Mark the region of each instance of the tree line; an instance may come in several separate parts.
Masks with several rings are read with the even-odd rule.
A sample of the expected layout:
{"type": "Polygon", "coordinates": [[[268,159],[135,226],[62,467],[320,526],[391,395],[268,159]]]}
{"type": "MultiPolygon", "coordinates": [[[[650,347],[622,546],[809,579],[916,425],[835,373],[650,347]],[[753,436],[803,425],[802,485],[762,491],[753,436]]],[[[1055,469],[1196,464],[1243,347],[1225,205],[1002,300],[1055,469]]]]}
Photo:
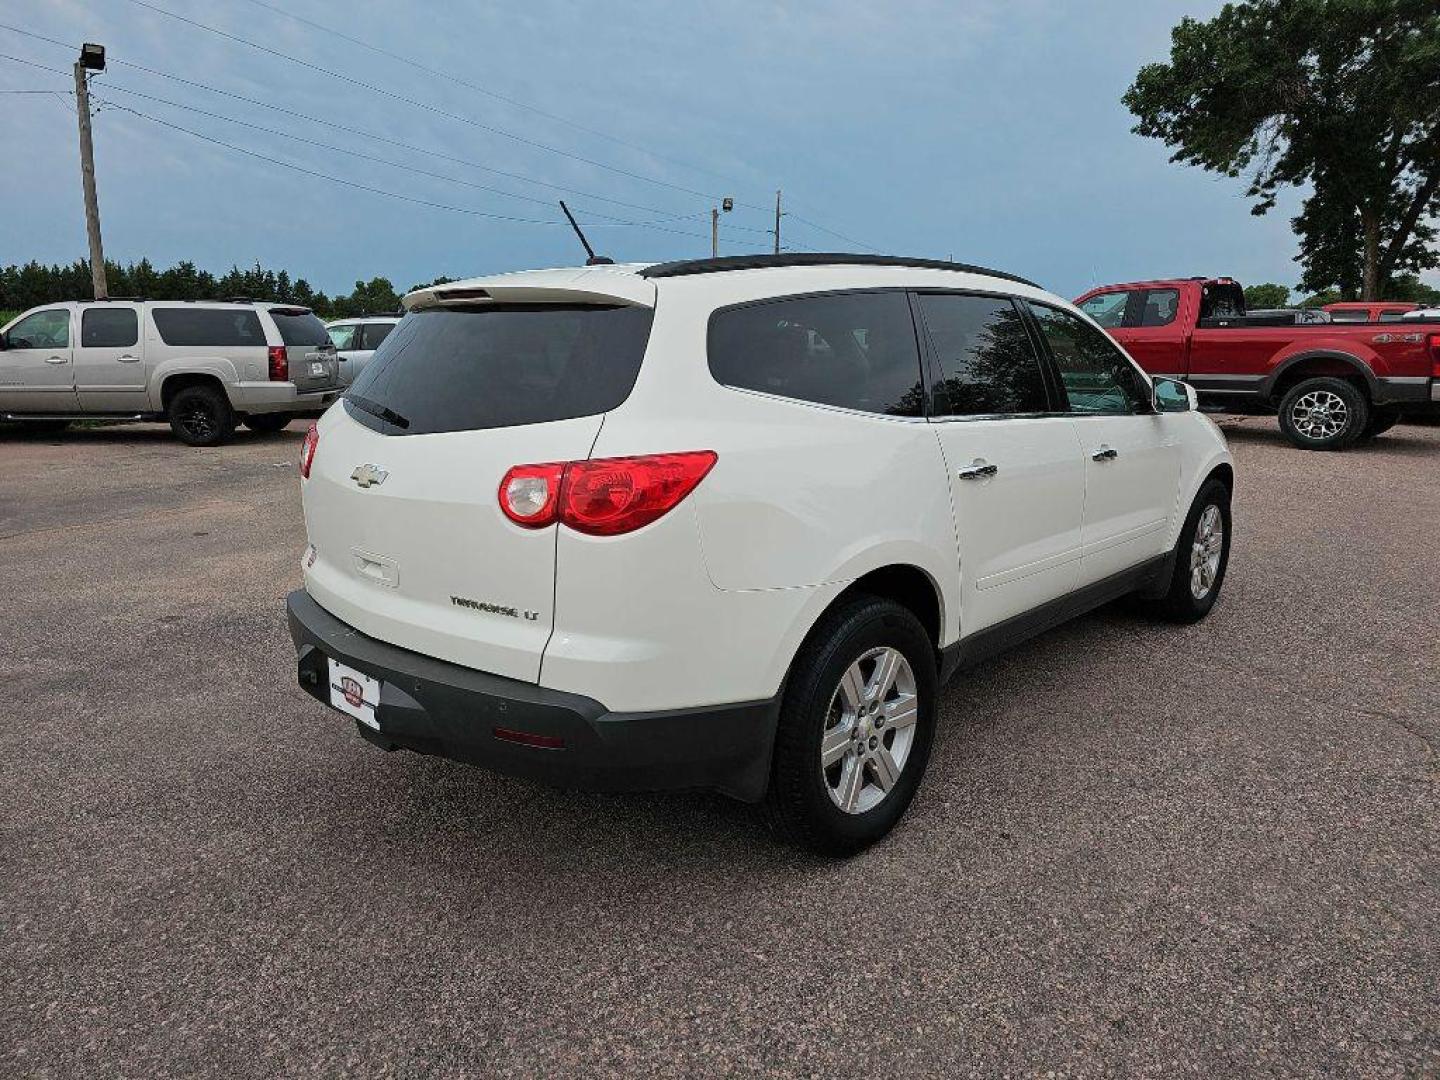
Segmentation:
{"type": "MultiPolygon", "coordinates": [[[[315,290],[305,278],[293,278],[288,271],[265,268],[259,264],[243,270],[235,266],[221,276],[198,268],[190,261],[181,261],[166,269],[157,269],[147,258],[124,265],[105,260],[111,297],[140,297],[158,300],[205,300],[243,298],[276,303],[289,303],[309,307],[325,320],[398,311],[401,300],[389,278],[379,277],[357,282],[348,295],[331,295],[315,290]]],[[[89,262],[78,260],[68,265],[45,265],[36,261],[0,266],[0,311],[18,312],[42,304],[93,297],[89,262]]],[[[431,282],[417,283],[412,289],[451,280],[441,277],[431,282]]]]}

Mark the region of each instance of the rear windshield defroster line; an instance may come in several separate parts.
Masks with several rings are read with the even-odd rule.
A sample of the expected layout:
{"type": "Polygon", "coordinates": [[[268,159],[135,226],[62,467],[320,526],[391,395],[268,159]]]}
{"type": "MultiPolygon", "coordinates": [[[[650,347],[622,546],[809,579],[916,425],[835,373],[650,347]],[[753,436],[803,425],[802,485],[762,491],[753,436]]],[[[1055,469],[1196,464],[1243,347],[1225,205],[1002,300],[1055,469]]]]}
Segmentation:
{"type": "Polygon", "coordinates": [[[629,396],[639,372],[653,321],[652,308],[571,304],[512,304],[433,309],[410,313],[389,334],[344,399],[350,417],[372,429],[388,435],[412,435],[488,429],[534,424],[599,414],[618,407],[629,396]]]}

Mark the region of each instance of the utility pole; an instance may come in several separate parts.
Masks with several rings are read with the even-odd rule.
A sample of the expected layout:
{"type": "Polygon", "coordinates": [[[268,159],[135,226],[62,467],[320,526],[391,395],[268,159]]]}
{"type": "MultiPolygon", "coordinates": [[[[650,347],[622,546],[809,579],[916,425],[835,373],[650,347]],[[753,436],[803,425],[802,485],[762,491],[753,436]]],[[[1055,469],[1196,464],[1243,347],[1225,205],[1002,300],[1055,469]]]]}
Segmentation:
{"type": "Polygon", "coordinates": [[[108,298],[108,287],[102,245],[94,169],[91,118],[88,94],[87,70],[103,71],[105,66],[104,46],[87,43],[82,46],[80,57],[74,65],[75,88],[83,188],[92,279],[95,299],[100,300],[108,298]]]}
{"type": "Polygon", "coordinates": [[[781,192],[778,188],[776,194],[775,217],[774,240],[774,254],[779,255],[781,248],[781,219],[782,215],[781,204],[781,192]]]}
{"type": "Polygon", "coordinates": [[[721,211],[728,212],[732,211],[734,204],[733,197],[723,197],[720,207],[712,207],[711,217],[712,225],[712,258],[718,258],[718,246],[719,234],[718,225],[721,211]]]}

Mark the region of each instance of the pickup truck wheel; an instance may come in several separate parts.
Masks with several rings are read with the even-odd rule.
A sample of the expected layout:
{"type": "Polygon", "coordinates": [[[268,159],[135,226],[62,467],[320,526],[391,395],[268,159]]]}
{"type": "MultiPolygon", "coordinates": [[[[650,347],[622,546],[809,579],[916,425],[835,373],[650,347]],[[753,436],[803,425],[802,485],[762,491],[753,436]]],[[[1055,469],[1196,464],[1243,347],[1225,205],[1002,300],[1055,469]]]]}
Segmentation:
{"type": "Polygon", "coordinates": [[[1217,601],[1227,569],[1231,532],[1230,490],[1221,480],[1213,479],[1205,484],[1198,494],[1183,526],[1176,546],[1174,567],[1168,589],[1158,602],[1158,613],[1170,621],[1192,623],[1206,617],[1217,601]]]}
{"type": "Polygon", "coordinates": [[[236,418],[224,393],[216,387],[208,385],[192,385],[180,389],[171,400],[168,411],[170,426],[178,439],[190,446],[207,447],[220,445],[229,439],[236,425],[236,418]]]}
{"type": "Polygon", "coordinates": [[[1377,406],[1372,409],[1370,420],[1360,437],[1361,441],[1367,441],[1379,436],[1394,427],[1402,417],[1402,410],[1395,406],[1377,406]]]}
{"type": "Polygon", "coordinates": [[[268,414],[253,414],[247,415],[243,422],[250,430],[261,433],[272,433],[280,431],[287,426],[292,417],[286,413],[270,413],[268,414]]]}
{"type": "Polygon", "coordinates": [[[1303,380],[1285,394],[1279,406],[1279,421],[1282,431],[1293,444],[1303,449],[1318,450],[1337,450],[1347,448],[1360,438],[1370,420],[1370,406],[1364,395],[1354,385],[1344,380],[1328,376],[1303,380]]]}
{"type": "Polygon", "coordinates": [[[886,835],[905,813],[925,772],[933,736],[937,677],[933,642],[914,615],[897,602],[861,595],[825,615],[797,654],[784,695],[777,733],[768,798],[771,818],[792,841],[828,855],[851,855],[886,835]]]}

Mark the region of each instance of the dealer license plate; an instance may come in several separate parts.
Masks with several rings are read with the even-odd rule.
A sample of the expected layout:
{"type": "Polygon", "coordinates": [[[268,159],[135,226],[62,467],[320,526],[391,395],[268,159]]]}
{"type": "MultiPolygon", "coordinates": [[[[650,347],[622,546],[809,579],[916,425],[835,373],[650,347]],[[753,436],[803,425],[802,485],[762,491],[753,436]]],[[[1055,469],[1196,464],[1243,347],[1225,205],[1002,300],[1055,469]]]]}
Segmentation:
{"type": "Polygon", "coordinates": [[[330,702],[332,706],[376,730],[381,729],[375,714],[379,703],[381,681],[327,657],[330,688],[330,702]]]}

